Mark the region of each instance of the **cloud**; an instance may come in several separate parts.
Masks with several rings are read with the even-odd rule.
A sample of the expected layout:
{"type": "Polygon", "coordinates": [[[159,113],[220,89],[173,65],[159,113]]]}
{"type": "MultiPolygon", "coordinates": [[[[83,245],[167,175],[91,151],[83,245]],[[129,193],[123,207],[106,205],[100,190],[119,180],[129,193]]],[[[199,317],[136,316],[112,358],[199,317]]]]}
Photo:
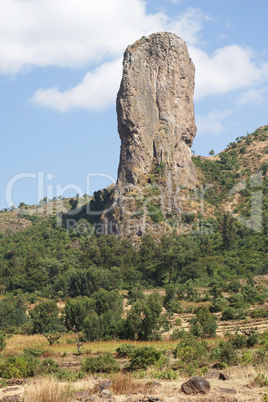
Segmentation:
{"type": "Polygon", "coordinates": [[[170,21],[166,21],[165,29],[176,34],[186,41],[188,45],[191,44],[196,44],[200,42],[200,33],[202,30],[204,22],[211,20],[211,18],[207,16],[204,12],[199,9],[195,8],[188,8],[170,21]]]}
{"type": "Polygon", "coordinates": [[[46,107],[64,112],[77,108],[84,108],[94,110],[101,110],[107,107],[111,103],[115,101],[116,93],[118,90],[120,82],[122,61],[121,58],[112,62],[108,62],[103,64],[92,72],[88,72],[81,83],[75,87],[61,92],[57,88],[43,89],[37,90],[30,101],[40,106],[46,107]]]}
{"type": "Polygon", "coordinates": [[[231,110],[220,111],[218,110],[213,110],[215,111],[211,111],[208,115],[204,116],[196,115],[196,122],[198,135],[199,134],[203,135],[208,134],[216,134],[220,133],[223,129],[224,128],[223,124],[227,117],[228,117],[232,114],[231,110]]]}
{"type": "Polygon", "coordinates": [[[96,1],[78,0],[0,0],[0,73],[15,73],[27,66],[44,66],[75,67],[114,58],[121,56],[126,46],[133,42],[139,37],[170,28],[180,35],[186,40],[195,43],[198,39],[198,32],[202,27],[204,16],[200,10],[190,9],[178,16],[171,19],[164,13],[160,12],[149,15],[146,10],[146,2],[142,0],[100,0],[96,1]]]}
{"type": "Polygon", "coordinates": [[[266,104],[268,99],[268,86],[266,86],[262,88],[252,88],[245,92],[243,92],[237,102],[239,106],[240,105],[246,105],[251,104],[257,105],[266,104]]]}
{"type": "Polygon", "coordinates": [[[185,40],[196,67],[196,83],[195,100],[203,99],[203,97],[227,93],[236,89],[251,89],[268,78],[268,63],[256,64],[254,50],[236,45],[231,45],[219,49],[211,55],[200,49],[203,25],[210,19],[202,10],[195,8],[188,8],[176,15],[171,17],[162,12],[150,14],[146,11],[146,0],[100,0],[96,1],[82,0],[0,0],[0,74],[15,74],[24,69],[49,66],[68,68],[88,67],[89,72],[76,87],[62,90],[55,88],[40,88],[33,96],[31,101],[39,105],[63,111],[67,111],[73,108],[101,109],[114,101],[121,74],[121,67],[119,61],[125,48],[139,37],[159,31],[172,31],[185,40]]]}
{"type": "Polygon", "coordinates": [[[254,59],[254,51],[251,49],[236,45],[231,45],[219,49],[210,56],[202,50],[195,47],[190,47],[190,53],[196,67],[196,84],[195,97],[197,100],[209,95],[224,94],[237,89],[248,88],[268,79],[268,63],[263,63],[258,65],[254,59]]]}

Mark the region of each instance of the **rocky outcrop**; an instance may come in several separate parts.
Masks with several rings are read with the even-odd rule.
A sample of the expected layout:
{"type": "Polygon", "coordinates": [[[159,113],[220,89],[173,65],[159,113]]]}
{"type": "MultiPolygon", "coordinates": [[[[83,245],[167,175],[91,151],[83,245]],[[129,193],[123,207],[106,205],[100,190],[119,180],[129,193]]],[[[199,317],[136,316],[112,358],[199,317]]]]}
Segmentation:
{"type": "Polygon", "coordinates": [[[181,219],[183,207],[182,202],[182,189],[196,189],[198,182],[196,171],[191,158],[191,146],[196,133],[193,98],[195,68],[189,56],[186,44],[182,39],[171,33],[161,32],[142,38],[127,48],[124,55],[122,80],[117,97],[118,129],[121,140],[120,164],[118,170],[118,179],[106,213],[102,217],[102,224],[105,228],[104,232],[120,234],[125,237],[130,237],[135,241],[145,233],[151,233],[156,237],[160,237],[168,231],[177,230],[177,223],[181,219]]]}
{"type": "Polygon", "coordinates": [[[123,76],[117,98],[118,129],[121,140],[121,147],[120,162],[118,172],[118,184],[122,186],[139,183],[140,177],[150,172],[154,164],[165,168],[165,172],[170,174],[175,185],[195,186],[197,180],[194,166],[191,159],[191,146],[196,133],[193,98],[195,69],[192,61],[189,56],[186,43],[173,33],[160,32],[140,39],[125,50],[123,65],[123,76]]]}

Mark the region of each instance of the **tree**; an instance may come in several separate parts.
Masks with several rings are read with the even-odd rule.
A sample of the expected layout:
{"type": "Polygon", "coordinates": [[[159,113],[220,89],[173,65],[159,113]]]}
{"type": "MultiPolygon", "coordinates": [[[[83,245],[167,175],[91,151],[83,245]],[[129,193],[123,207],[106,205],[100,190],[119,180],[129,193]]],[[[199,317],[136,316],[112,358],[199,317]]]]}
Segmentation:
{"type": "Polygon", "coordinates": [[[61,333],[64,329],[63,325],[60,323],[58,313],[59,315],[59,310],[55,301],[53,300],[48,300],[38,305],[32,310],[28,313],[32,319],[33,327],[32,333],[35,334],[39,333],[44,335],[48,340],[50,345],[54,343],[61,335],[61,333]]]}
{"type": "Polygon", "coordinates": [[[67,299],[65,307],[65,325],[67,330],[71,330],[75,327],[78,332],[83,329],[83,324],[85,319],[88,315],[90,310],[95,308],[96,302],[92,299],[84,296],[84,297],[79,296],[78,298],[74,299],[67,299]]]}
{"type": "Polygon", "coordinates": [[[211,156],[215,155],[215,153],[213,149],[209,152],[210,157],[211,156]]]}
{"type": "Polygon", "coordinates": [[[208,308],[204,306],[202,306],[196,309],[196,317],[192,318],[191,321],[191,325],[192,323],[190,330],[193,335],[203,338],[208,337],[215,336],[216,334],[217,324],[214,316],[210,313],[208,308]]]}

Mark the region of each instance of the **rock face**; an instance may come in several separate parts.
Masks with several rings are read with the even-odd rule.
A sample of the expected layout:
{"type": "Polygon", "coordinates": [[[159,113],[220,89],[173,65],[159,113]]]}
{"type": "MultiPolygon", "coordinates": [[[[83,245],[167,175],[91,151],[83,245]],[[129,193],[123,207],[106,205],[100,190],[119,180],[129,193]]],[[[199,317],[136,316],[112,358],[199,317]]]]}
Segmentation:
{"type": "Polygon", "coordinates": [[[195,169],[191,159],[191,146],[196,133],[193,98],[195,69],[192,61],[189,56],[186,44],[182,39],[171,33],[161,32],[143,38],[127,48],[124,55],[123,68],[123,75],[117,98],[118,129],[121,140],[121,147],[120,162],[118,172],[118,186],[125,186],[130,184],[137,185],[143,175],[151,172],[154,165],[161,166],[171,178],[175,186],[182,185],[189,187],[195,187],[197,180],[195,169]]]}
{"type": "Polygon", "coordinates": [[[193,98],[195,68],[189,56],[185,42],[172,33],[161,32],[140,39],[126,49],[123,64],[123,76],[117,98],[118,129],[121,140],[121,151],[117,182],[110,199],[108,207],[101,219],[101,232],[117,234],[129,238],[138,243],[143,234],[150,233],[156,238],[160,238],[163,234],[174,232],[179,233],[182,220],[182,215],[187,213],[185,203],[192,213],[194,210],[186,199],[190,192],[195,193],[198,186],[198,180],[195,168],[191,158],[191,146],[196,133],[193,98]]]}

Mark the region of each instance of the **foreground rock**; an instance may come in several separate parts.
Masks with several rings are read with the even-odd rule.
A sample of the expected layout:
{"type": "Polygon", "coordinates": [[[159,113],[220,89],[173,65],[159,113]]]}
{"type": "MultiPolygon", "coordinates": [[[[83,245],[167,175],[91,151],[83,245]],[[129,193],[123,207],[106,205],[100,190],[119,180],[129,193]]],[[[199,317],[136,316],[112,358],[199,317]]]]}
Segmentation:
{"type": "Polygon", "coordinates": [[[205,379],[201,377],[196,376],[191,378],[186,382],[182,384],[181,388],[184,393],[188,395],[205,394],[207,394],[210,390],[210,383],[205,379]]]}

